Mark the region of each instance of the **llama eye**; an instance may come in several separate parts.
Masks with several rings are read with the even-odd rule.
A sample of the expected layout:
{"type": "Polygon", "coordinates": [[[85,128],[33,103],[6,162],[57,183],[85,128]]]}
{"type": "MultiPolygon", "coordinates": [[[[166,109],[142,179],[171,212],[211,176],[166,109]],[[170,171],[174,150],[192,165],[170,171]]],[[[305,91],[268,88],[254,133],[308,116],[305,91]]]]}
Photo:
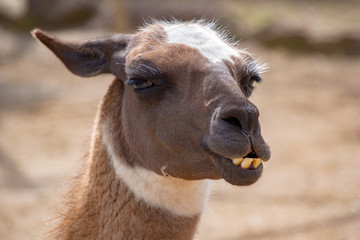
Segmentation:
{"type": "Polygon", "coordinates": [[[243,91],[244,92],[246,97],[249,97],[251,94],[254,88],[254,82],[258,82],[258,83],[262,81],[261,77],[257,74],[253,75],[252,75],[246,78],[244,78],[243,83],[242,81],[241,87],[243,91]]]}
{"type": "Polygon", "coordinates": [[[152,81],[146,79],[138,78],[131,78],[125,82],[127,83],[125,84],[132,85],[135,90],[143,90],[151,87],[155,85],[154,84],[152,81]]]}
{"type": "Polygon", "coordinates": [[[250,77],[250,82],[254,83],[252,82],[258,82],[258,83],[262,81],[261,77],[258,75],[254,75],[250,77]]]}

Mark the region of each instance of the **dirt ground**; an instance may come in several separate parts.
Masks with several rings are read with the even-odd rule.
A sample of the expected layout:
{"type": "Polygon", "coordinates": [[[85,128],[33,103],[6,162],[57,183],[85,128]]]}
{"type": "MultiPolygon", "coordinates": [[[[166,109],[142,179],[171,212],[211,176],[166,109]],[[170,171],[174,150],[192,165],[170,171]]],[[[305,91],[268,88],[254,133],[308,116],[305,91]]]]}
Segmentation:
{"type": "MultiPolygon", "coordinates": [[[[272,159],[265,164],[263,177],[254,185],[247,187],[234,187],[223,181],[214,181],[211,197],[199,227],[198,236],[201,240],[264,239],[288,240],[323,239],[360,239],[360,58],[335,57],[320,55],[306,55],[268,50],[246,42],[241,43],[262,60],[269,63],[271,69],[263,75],[264,82],[258,86],[251,99],[260,109],[263,135],[272,149],[272,159]]],[[[87,150],[94,116],[99,102],[112,78],[108,76],[84,79],[71,75],[51,53],[30,38],[24,40],[26,44],[16,57],[1,62],[0,67],[0,239],[14,240],[23,239],[44,239],[45,233],[53,227],[52,219],[61,195],[67,190],[69,180],[74,174],[87,150]]],[[[95,31],[78,34],[79,30],[56,32],[59,36],[69,39],[80,39],[103,34],[95,31]]]]}

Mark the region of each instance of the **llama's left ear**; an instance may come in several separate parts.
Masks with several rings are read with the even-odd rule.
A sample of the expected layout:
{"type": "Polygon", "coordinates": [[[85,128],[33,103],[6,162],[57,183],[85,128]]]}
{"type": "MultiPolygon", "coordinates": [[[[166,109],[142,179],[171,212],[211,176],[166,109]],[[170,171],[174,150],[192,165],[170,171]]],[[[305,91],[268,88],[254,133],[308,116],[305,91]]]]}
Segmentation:
{"type": "Polygon", "coordinates": [[[57,38],[39,29],[34,29],[31,34],[39,40],[51,50],[64,64],[72,73],[84,77],[94,76],[103,73],[112,73],[111,63],[112,59],[112,55],[116,52],[126,51],[128,45],[133,35],[121,34],[114,36],[82,42],[67,42],[57,38]]]}

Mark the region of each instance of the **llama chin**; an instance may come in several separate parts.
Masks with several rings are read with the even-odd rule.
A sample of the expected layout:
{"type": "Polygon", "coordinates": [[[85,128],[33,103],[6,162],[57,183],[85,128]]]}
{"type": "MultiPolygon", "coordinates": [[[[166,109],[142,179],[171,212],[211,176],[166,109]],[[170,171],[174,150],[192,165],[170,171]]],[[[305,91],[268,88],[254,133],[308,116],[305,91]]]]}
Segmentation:
{"type": "Polygon", "coordinates": [[[209,193],[209,179],[223,179],[234,185],[250,185],[259,179],[264,168],[264,162],[270,159],[270,151],[261,134],[258,108],[248,99],[254,89],[253,84],[261,81],[260,75],[267,66],[253,59],[248,53],[229,41],[223,32],[216,31],[215,24],[201,20],[188,22],[172,21],[154,21],[133,34],[119,34],[83,42],[67,42],[38,29],[32,32],[33,36],[43,43],[61,60],[68,70],[77,75],[87,77],[110,73],[115,77],[103,99],[97,113],[87,165],[79,180],[70,192],[66,210],[59,225],[54,231],[54,237],[62,239],[192,239],[209,193]]]}

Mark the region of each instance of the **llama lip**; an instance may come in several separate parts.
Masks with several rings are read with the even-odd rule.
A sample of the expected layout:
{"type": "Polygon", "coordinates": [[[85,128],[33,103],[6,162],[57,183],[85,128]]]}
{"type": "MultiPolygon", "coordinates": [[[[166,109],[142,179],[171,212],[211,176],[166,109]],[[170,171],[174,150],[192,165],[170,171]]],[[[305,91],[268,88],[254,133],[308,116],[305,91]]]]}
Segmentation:
{"type": "Polygon", "coordinates": [[[262,161],[258,160],[261,158],[244,158],[241,163],[245,162],[244,166],[239,166],[234,164],[232,159],[224,157],[215,153],[210,153],[210,157],[215,166],[221,175],[225,180],[231,184],[236,185],[249,185],[255,183],[261,176],[263,170],[263,166],[262,161]],[[250,159],[248,160],[245,161],[245,159],[250,159]],[[255,169],[255,164],[257,166],[255,169]]]}

